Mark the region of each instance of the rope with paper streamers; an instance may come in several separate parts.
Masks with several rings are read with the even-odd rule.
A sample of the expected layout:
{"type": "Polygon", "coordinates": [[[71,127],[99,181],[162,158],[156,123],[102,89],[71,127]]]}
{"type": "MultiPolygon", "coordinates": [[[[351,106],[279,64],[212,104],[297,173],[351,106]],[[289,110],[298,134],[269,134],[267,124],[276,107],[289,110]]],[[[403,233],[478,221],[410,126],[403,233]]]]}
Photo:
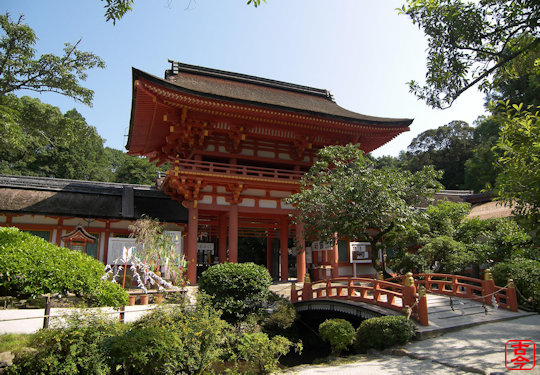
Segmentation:
{"type": "Polygon", "coordinates": [[[137,256],[130,252],[124,252],[124,256],[117,258],[114,262],[114,269],[109,263],[105,268],[105,273],[100,280],[107,281],[112,274],[112,278],[111,282],[116,283],[120,276],[120,273],[128,263],[132,263],[130,269],[133,273],[133,277],[137,283],[137,286],[145,293],[149,292],[145,285],[149,283],[152,286],[157,284],[158,290],[161,291],[165,291],[165,288],[173,288],[173,285],[151,271],[147,264],[141,261],[137,256]],[[142,277],[138,270],[142,271],[143,275],[142,277]]]}

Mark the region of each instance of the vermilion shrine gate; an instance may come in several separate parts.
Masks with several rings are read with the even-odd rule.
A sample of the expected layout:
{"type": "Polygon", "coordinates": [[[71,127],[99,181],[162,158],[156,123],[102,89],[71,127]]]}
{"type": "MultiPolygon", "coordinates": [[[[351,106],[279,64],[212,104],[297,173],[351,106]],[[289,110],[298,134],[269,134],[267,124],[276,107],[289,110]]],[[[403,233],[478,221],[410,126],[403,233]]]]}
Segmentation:
{"type": "MultiPolygon", "coordinates": [[[[406,130],[413,120],[372,117],[349,111],[337,105],[328,91],[304,86],[184,64],[171,61],[173,67],[165,72],[165,80],[133,68],[133,98],[129,137],[126,147],[130,154],[145,156],[157,164],[170,163],[171,167],[160,187],[173,199],[182,203],[190,211],[184,249],[188,266],[188,280],[195,284],[197,275],[197,242],[199,233],[204,232],[213,238],[217,238],[219,262],[238,262],[238,236],[268,237],[268,267],[271,272],[272,262],[271,242],[276,234],[280,240],[281,268],[280,276],[283,281],[288,279],[288,239],[296,235],[298,248],[305,249],[301,225],[291,226],[288,219],[294,208],[284,203],[282,199],[299,190],[299,178],[312,166],[317,151],[325,146],[358,143],[364,152],[369,153],[406,130]]],[[[297,278],[302,281],[306,271],[305,252],[299,251],[297,255],[297,278]]],[[[337,276],[337,246],[329,257],[333,275],[337,276]]]]}

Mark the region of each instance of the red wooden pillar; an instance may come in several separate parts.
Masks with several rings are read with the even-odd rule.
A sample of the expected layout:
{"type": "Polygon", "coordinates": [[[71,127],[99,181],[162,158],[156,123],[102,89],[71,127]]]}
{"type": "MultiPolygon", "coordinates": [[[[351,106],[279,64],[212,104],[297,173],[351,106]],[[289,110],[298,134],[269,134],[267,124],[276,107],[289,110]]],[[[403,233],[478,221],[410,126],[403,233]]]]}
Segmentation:
{"type": "Polygon", "coordinates": [[[272,275],[272,254],[273,234],[273,230],[269,230],[267,233],[267,269],[270,275],[272,275]]]}
{"type": "Polygon", "coordinates": [[[186,253],[187,267],[187,272],[188,280],[191,285],[196,284],[197,274],[197,245],[198,223],[198,209],[191,201],[188,205],[188,211],[189,215],[188,222],[188,233],[186,253]]]}
{"type": "Polygon", "coordinates": [[[280,221],[280,243],[281,265],[281,281],[288,281],[288,221],[287,217],[283,217],[280,221]]]}
{"type": "Polygon", "coordinates": [[[218,232],[218,255],[219,263],[225,263],[227,260],[227,226],[226,215],[223,213],[219,215],[218,222],[219,227],[218,232]]]}
{"type": "Polygon", "coordinates": [[[303,282],[305,277],[306,270],[305,249],[305,241],[303,231],[304,231],[304,227],[303,223],[298,223],[296,227],[296,237],[297,263],[297,278],[298,282],[303,282]]]}
{"type": "Polygon", "coordinates": [[[338,256],[338,244],[337,233],[334,238],[334,245],[331,251],[330,252],[330,263],[332,268],[331,270],[332,278],[336,278],[339,277],[338,256]]]}
{"type": "Polygon", "coordinates": [[[230,207],[229,216],[229,262],[234,263],[238,263],[238,205],[233,203],[232,203],[230,207]]]}

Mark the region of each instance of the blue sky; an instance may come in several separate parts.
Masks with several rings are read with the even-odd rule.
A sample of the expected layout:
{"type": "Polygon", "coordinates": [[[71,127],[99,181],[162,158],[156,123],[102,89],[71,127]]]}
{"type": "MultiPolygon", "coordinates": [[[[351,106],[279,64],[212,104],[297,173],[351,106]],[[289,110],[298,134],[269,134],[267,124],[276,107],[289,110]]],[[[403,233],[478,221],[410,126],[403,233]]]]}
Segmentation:
{"type": "Polygon", "coordinates": [[[22,13],[39,38],[36,48],[38,53],[52,52],[60,54],[65,42],[74,43],[81,38],[80,50],[94,52],[107,63],[106,69],[91,70],[83,85],[95,91],[93,107],[88,107],[56,94],[34,94],[22,91],[16,94],[36,96],[47,103],[60,107],[63,112],[75,107],[106,141],[106,146],[124,150],[130,115],[132,87],[131,66],[162,78],[170,59],[190,64],[252,75],[330,90],[339,105],[353,111],[369,115],[385,117],[415,118],[410,130],[376,151],[374,155],[398,155],[399,151],[405,150],[414,137],[427,129],[436,128],[453,120],[464,120],[471,124],[483,111],[483,95],[475,91],[467,92],[448,110],[432,110],[408,92],[407,80],[422,80],[425,74],[426,41],[422,31],[396,10],[403,1],[385,0],[271,0],[257,8],[245,4],[247,0],[135,0],[134,9],[114,26],[104,19],[103,1],[95,0],[2,0],[3,12],[7,11],[15,18],[22,13]]]}

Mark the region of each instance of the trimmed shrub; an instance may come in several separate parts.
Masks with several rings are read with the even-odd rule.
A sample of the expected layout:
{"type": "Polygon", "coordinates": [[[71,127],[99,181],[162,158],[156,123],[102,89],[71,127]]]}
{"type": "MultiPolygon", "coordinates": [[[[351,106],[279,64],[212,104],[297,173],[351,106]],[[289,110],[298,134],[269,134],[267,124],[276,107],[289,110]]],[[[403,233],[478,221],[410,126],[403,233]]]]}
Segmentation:
{"type": "Polygon", "coordinates": [[[244,320],[248,315],[259,312],[269,294],[269,288],[271,284],[271,278],[265,267],[250,263],[223,263],[211,267],[204,271],[199,279],[199,289],[210,297],[212,303],[215,308],[223,312],[222,318],[231,323],[235,323],[239,320],[244,320]]]}
{"type": "Polygon", "coordinates": [[[355,337],[355,329],[349,321],[342,319],[329,319],[320,324],[318,330],[320,335],[323,340],[330,343],[332,354],[339,356],[340,353],[352,344],[355,337]]]}
{"type": "Polygon", "coordinates": [[[357,329],[354,345],[357,351],[364,352],[371,348],[381,350],[396,345],[404,345],[413,338],[415,334],[413,323],[403,316],[385,316],[364,320],[357,329]]]}
{"type": "Polygon", "coordinates": [[[507,285],[509,279],[513,280],[517,289],[521,293],[517,293],[519,303],[530,307],[540,312],[540,262],[536,260],[519,258],[506,262],[497,263],[492,268],[492,273],[496,286],[503,286],[507,285]]]}
{"type": "Polygon", "coordinates": [[[100,280],[104,273],[104,267],[101,262],[79,252],[57,246],[31,234],[20,231],[16,228],[0,228],[0,289],[3,293],[19,297],[37,296],[48,293],[55,293],[66,294],[70,292],[89,300],[98,305],[118,306],[127,304],[128,300],[126,293],[119,285],[100,280]]]}
{"type": "Polygon", "coordinates": [[[93,374],[98,375],[111,373],[103,347],[104,340],[119,334],[125,328],[118,323],[110,319],[97,315],[73,315],[66,319],[66,326],[61,328],[42,329],[32,336],[28,345],[36,350],[16,352],[12,367],[7,368],[7,374],[93,374]]]}
{"type": "Polygon", "coordinates": [[[202,373],[218,362],[223,350],[224,333],[228,324],[219,318],[219,313],[208,305],[200,303],[194,308],[185,305],[160,307],[156,309],[136,322],[121,336],[111,338],[107,344],[107,349],[111,368],[117,369],[117,373],[126,374],[189,374],[202,373]]]}

